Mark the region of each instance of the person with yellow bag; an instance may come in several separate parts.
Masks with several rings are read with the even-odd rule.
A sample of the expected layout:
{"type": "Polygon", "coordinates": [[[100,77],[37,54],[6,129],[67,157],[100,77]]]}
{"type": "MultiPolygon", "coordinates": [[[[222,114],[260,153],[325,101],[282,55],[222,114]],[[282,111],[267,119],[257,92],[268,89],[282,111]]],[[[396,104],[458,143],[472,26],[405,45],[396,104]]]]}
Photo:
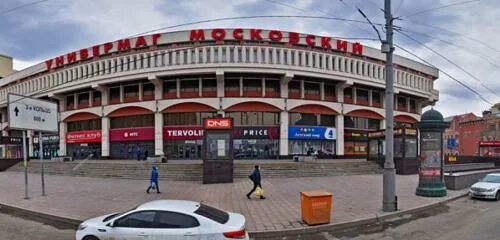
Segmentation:
{"type": "Polygon", "coordinates": [[[259,199],[265,199],[265,197],[263,195],[263,190],[261,184],[261,177],[260,170],[258,165],[256,165],[255,168],[252,173],[249,177],[251,181],[252,181],[254,185],[251,191],[246,195],[248,199],[251,199],[251,194],[255,192],[255,195],[259,197],[261,198],[259,199]]]}

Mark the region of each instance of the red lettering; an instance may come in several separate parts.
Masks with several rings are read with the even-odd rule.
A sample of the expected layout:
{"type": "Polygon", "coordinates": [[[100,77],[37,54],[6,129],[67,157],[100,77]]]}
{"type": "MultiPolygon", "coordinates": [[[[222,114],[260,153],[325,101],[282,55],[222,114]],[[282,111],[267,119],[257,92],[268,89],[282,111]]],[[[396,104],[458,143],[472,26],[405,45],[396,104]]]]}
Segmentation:
{"type": "Polygon", "coordinates": [[[347,52],[347,41],[339,40],[337,40],[337,50],[338,50],[342,51],[347,52]]]}
{"type": "Polygon", "coordinates": [[[93,58],[98,58],[100,55],[100,47],[98,44],[97,46],[93,46],[92,48],[93,58]]]}
{"type": "Polygon", "coordinates": [[[251,40],[262,40],[261,31],[263,30],[259,29],[250,29],[250,36],[251,40]]]}
{"type": "Polygon", "coordinates": [[[352,52],[353,54],[362,55],[363,51],[363,45],[361,45],[361,44],[357,42],[353,44],[352,47],[352,52]]]}
{"type": "Polygon", "coordinates": [[[307,45],[311,46],[309,47],[314,47],[315,45],[315,36],[313,35],[307,35],[305,40],[306,40],[307,45]]]}
{"type": "Polygon", "coordinates": [[[289,43],[292,44],[298,44],[300,41],[300,37],[299,33],[293,32],[289,32],[289,43]]]}
{"type": "Polygon", "coordinates": [[[269,33],[269,39],[272,41],[279,41],[277,42],[281,41],[283,36],[281,31],[273,30],[272,29],[269,33]]]}
{"type": "Polygon", "coordinates": [[[106,54],[110,53],[109,52],[113,47],[113,43],[109,42],[107,43],[105,43],[104,46],[104,53],[106,54]]]}
{"type": "Polygon", "coordinates": [[[130,49],[131,47],[130,40],[128,39],[121,39],[123,40],[118,40],[118,42],[117,51],[121,51],[130,49]]]}
{"type": "Polygon", "coordinates": [[[50,71],[52,68],[53,59],[48,59],[50,60],[46,60],[45,62],[47,69],[47,71],[50,71]]]}
{"type": "Polygon", "coordinates": [[[205,40],[204,30],[200,29],[201,30],[191,30],[190,35],[190,41],[198,41],[202,40],[201,41],[205,40]]]}
{"type": "Polygon", "coordinates": [[[76,52],[71,52],[73,53],[68,53],[67,56],[67,62],[70,63],[76,62],[76,58],[77,58],[76,52]]]}
{"type": "Polygon", "coordinates": [[[330,49],[332,48],[330,41],[331,41],[331,38],[327,37],[322,37],[321,40],[321,45],[323,48],[330,49]]]}
{"type": "Polygon", "coordinates": [[[224,29],[216,28],[218,29],[213,29],[211,33],[211,36],[214,40],[219,41],[223,41],[225,37],[226,33],[224,29]]]}
{"type": "Polygon", "coordinates": [[[89,59],[88,58],[88,50],[86,49],[81,49],[80,52],[80,59],[81,61],[89,59]]]}
{"type": "Polygon", "coordinates": [[[58,56],[60,57],[56,57],[55,60],[56,66],[59,67],[63,65],[64,65],[64,56],[58,56]]]}
{"type": "Polygon", "coordinates": [[[158,34],[153,34],[152,37],[152,45],[155,46],[157,45],[158,41],[158,40],[161,36],[161,34],[157,33],[158,34]]]}
{"type": "Polygon", "coordinates": [[[243,39],[243,29],[239,28],[235,29],[233,31],[233,38],[236,40],[242,41],[243,39]]]}
{"type": "Polygon", "coordinates": [[[139,36],[136,41],[135,46],[135,48],[141,48],[139,47],[147,46],[147,43],[144,37],[145,36],[139,36]]]}

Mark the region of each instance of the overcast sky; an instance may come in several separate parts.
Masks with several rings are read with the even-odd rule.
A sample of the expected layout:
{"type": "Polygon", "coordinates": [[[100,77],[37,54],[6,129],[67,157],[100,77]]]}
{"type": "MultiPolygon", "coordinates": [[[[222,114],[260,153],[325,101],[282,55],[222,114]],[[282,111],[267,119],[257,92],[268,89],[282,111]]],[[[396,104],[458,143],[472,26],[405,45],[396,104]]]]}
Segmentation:
{"type": "MultiPolygon", "coordinates": [[[[9,12],[5,11],[36,0],[1,0],[0,5],[0,53],[14,57],[14,68],[18,70],[53,57],[78,49],[118,39],[153,29],[184,23],[214,18],[259,15],[300,15],[331,16],[362,20],[362,16],[355,10],[355,5],[360,8],[376,23],[383,23],[383,0],[344,0],[345,4],[338,0],[139,0],[48,0],[9,12]]],[[[465,83],[481,94],[492,103],[500,103],[500,82],[498,78],[500,71],[500,26],[497,19],[500,14],[500,0],[482,0],[413,15],[424,10],[463,1],[464,0],[393,0],[393,14],[402,18],[394,23],[409,35],[445,56],[478,79],[471,77],[452,64],[422,46],[397,33],[394,41],[465,83]]],[[[368,25],[329,20],[293,19],[256,19],[254,20],[226,21],[175,28],[168,31],[198,28],[225,27],[254,27],[341,37],[376,37],[375,31],[368,25]]],[[[490,105],[481,100],[474,94],[443,74],[441,74],[434,87],[440,91],[439,102],[434,106],[446,116],[471,112],[480,115],[483,110],[489,109],[490,105]]],[[[379,43],[371,41],[360,41],[366,45],[379,48],[379,43]]],[[[414,58],[397,48],[396,54],[414,58]]]]}

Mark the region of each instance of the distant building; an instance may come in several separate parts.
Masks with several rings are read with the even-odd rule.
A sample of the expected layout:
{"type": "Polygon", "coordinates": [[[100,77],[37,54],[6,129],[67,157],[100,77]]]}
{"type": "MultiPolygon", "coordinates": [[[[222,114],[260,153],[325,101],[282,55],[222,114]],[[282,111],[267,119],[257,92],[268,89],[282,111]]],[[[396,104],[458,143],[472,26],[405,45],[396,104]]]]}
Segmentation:
{"type": "Polygon", "coordinates": [[[460,136],[459,127],[459,123],[478,119],[479,117],[477,116],[473,113],[466,113],[466,114],[451,116],[452,117],[448,117],[444,120],[450,122],[450,126],[449,128],[445,130],[444,134],[445,144],[445,154],[449,154],[458,155],[460,151],[460,145],[459,134],[460,136]]]}
{"type": "Polygon", "coordinates": [[[479,152],[481,156],[495,156],[500,157],[500,103],[496,103],[489,111],[484,111],[483,114],[485,122],[485,128],[480,132],[481,137],[481,141],[479,143],[479,152]]]}
{"type": "Polygon", "coordinates": [[[12,57],[0,54],[0,79],[14,72],[13,67],[13,62],[12,57]]]}

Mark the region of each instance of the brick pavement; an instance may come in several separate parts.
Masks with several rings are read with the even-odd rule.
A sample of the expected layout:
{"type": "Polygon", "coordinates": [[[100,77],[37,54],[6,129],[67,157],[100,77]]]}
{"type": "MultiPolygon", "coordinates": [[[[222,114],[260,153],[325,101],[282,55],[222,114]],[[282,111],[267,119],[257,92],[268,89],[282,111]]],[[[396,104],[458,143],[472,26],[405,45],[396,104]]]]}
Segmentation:
{"type": "MultiPolygon", "coordinates": [[[[160,181],[160,188],[163,194],[145,194],[148,181],[136,180],[110,179],[46,175],[47,197],[41,197],[40,176],[36,174],[29,174],[30,200],[24,200],[24,174],[17,172],[0,172],[0,202],[28,209],[81,220],[113,212],[127,210],[141,203],[157,199],[180,199],[200,201],[225,210],[242,213],[247,218],[247,230],[253,231],[280,230],[307,226],[301,222],[299,192],[309,190],[324,189],[333,193],[334,207],[332,211],[333,223],[340,223],[373,216],[381,213],[382,185],[382,175],[367,175],[301,178],[282,178],[266,179],[264,174],[263,186],[267,200],[260,200],[255,197],[251,200],[246,199],[245,194],[253,186],[249,180],[241,179],[236,179],[234,183],[206,185],[195,182],[160,181]]],[[[446,198],[428,198],[418,197],[413,194],[418,181],[417,175],[403,176],[397,175],[397,191],[399,202],[399,208],[403,210],[440,201],[446,198]]],[[[448,191],[448,197],[458,196],[464,191],[448,191]]]]}

